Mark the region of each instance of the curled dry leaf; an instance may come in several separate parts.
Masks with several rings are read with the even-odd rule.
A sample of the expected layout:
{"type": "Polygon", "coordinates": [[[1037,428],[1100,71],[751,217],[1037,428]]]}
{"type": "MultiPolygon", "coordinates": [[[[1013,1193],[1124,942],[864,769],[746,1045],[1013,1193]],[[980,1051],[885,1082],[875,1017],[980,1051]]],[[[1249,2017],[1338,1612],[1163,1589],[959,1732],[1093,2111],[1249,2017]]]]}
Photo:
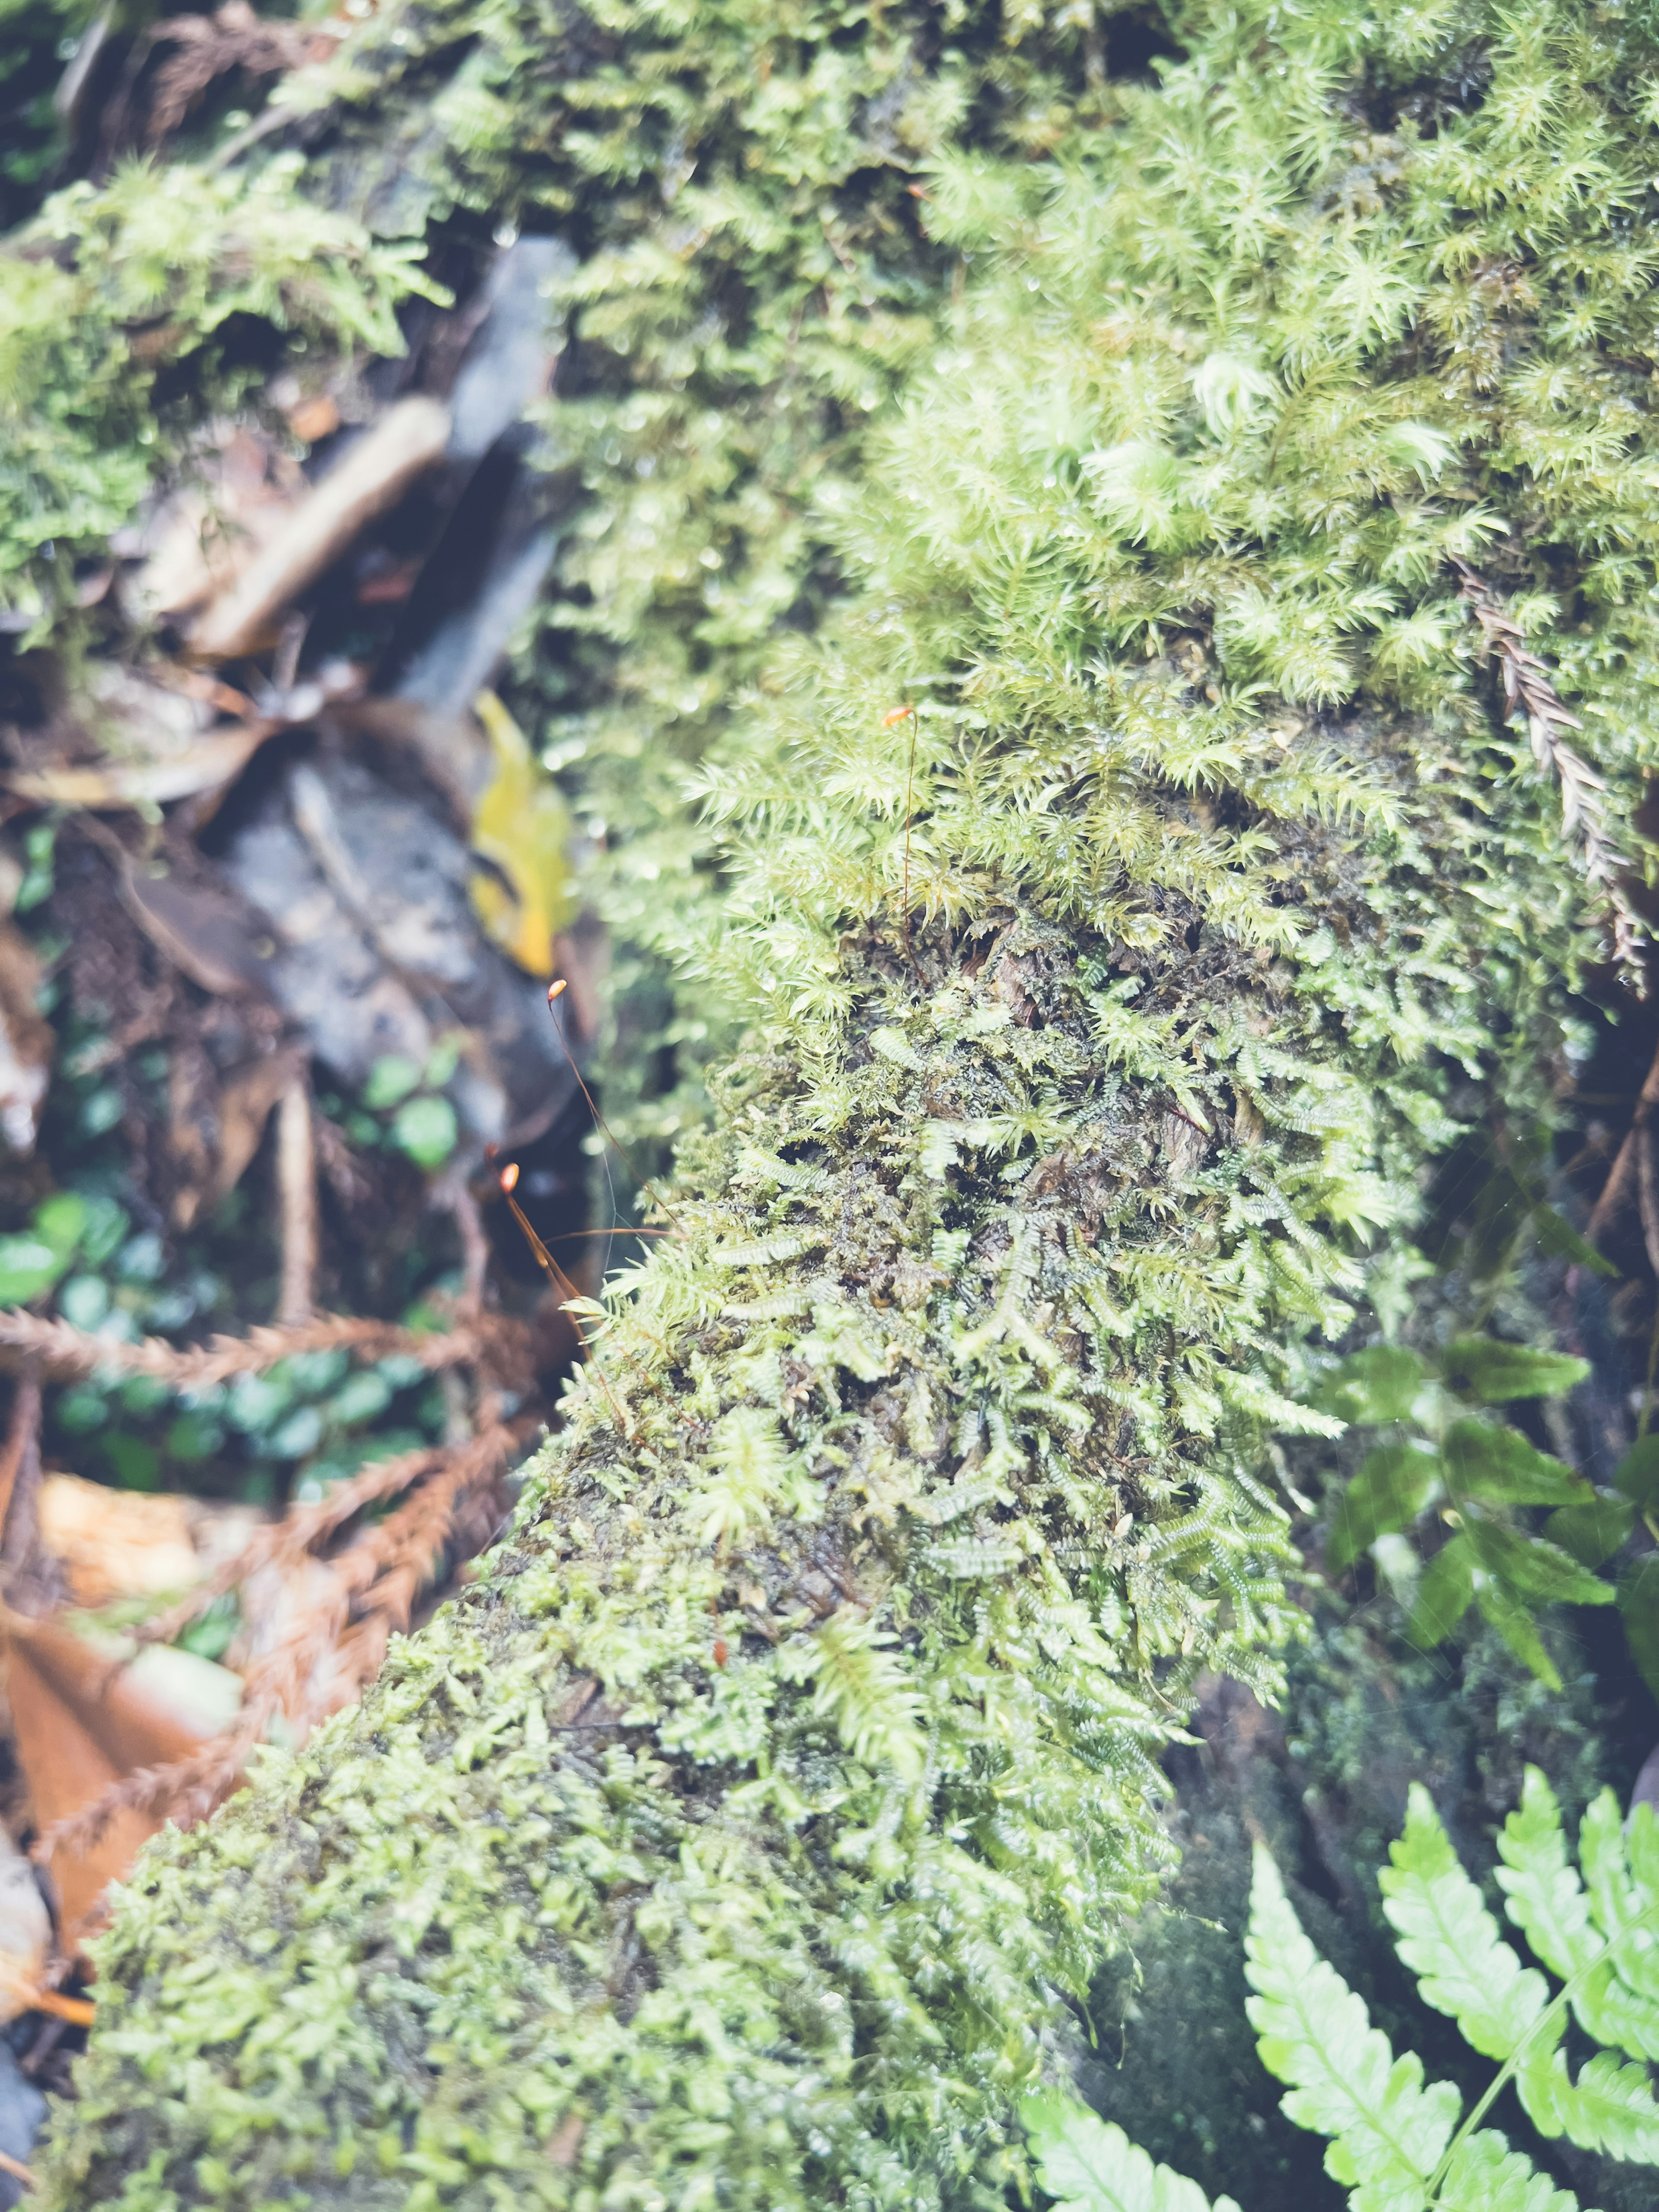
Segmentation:
{"type": "Polygon", "coordinates": [[[202,605],[213,594],[228,590],[259,548],[271,538],[305,489],[304,476],[294,459],[252,431],[221,427],[196,463],[200,480],[160,509],[131,550],[148,555],[123,595],[137,623],[181,618],[202,605]]]}
{"type": "Polygon", "coordinates": [[[235,780],[277,724],[262,720],[200,738],[185,751],[161,759],[113,762],[97,767],[73,767],[14,772],[4,779],[6,787],[21,798],[38,804],[100,811],[163,805],[220,787],[235,780]]]}
{"type": "Polygon", "coordinates": [[[9,920],[0,921],[0,1132],[13,1155],[26,1156],[33,1152],[54,1055],[55,1036],[51,1026],[39,1013],[36,997],[41,979],[40,963],[27,939],[9,920]]]}
{"type": "MultiPolygon", "coordinates": [[[[151,1649],[123,1668],[124,1648],[84,1638],[53,1621],[31,1619],[7,1610],[0,1618],[4,1649],[5,1685],[17,1755],[26,1779],[37,1828],[47,1832],[115,1790],[136,1771],[190,1759],[231,1721],[240,1691],[234,1675],[182,1651],[151,1649]]],[[[47,1836],[40,1854],[57,1887],[64,1948],[73,1951],[91,1930],[104,1890],[129,1869],[140,1846],[163,1822],[155,1810],[125,1804],[112,1813],[95,1838],[54,1845],[47,1836]]]]}
{"type": "Polygon", "coordinates": [[[218,1158],[214,1183],[215,1200],[222,1200],[234,1188],[257,1152],[271,1111],[280,1099],[303,1077],[304,1059],[297,1051],[276,1053],[256,1060],[222,1085],[220,1100],[218,1158]]]}
{"type": "Polygon", "coordinates": [[[121,1492],[64,1472],[46,1474],[38,1495],[37,1513],[41,1541],[63,1568],[71,1601],[77,1606],[94,1609],[123,1599],[179,1598],[209,1576],[227,1554],[244,1549],[266,1522],[255,1507],[212,1504],[175,1494],[121,1492]]]}
{"type": "Polygon", "coordinates": [[[3,1829],[0,1829],[0,2022],[9,2021],[30,2007],[45,1974],[52,1936],[51,1916],[28,1863],[3,1829]]]}
{"type": "Polygon", "coordinates": [[[369,523],[395,505],[419,477],[442,458],[449,434],[449,414],[436,400],[416,396],[396,403],[292,508],[230,586],[209,605],[191,635],[191,652],[205,659],[231,659],[257,650],[271,640],[280,615],[341,556],[369,523]]]}

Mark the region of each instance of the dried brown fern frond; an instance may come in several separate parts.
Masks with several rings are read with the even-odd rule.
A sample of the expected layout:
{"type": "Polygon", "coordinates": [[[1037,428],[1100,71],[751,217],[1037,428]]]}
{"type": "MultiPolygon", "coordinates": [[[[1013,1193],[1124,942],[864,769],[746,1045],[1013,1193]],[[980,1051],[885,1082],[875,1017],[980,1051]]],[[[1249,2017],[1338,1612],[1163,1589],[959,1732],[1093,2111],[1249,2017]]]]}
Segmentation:
{"type": "Polygon", "coordinates": [[[1561,793],[1563,835],[1580,853],[1585,879],[1601,893],[1612,933],[1613,961],[1638,995],[1645,995],[1645,979],[1639,953],[1638,923],[1620,878],[1629,862],[1613,848],[1605,819],[1606,783],[1562,734],[1583,726],[1560,701],[1544,663],[1528,649],[1523,632],[1490,585],[1464,562],[1456,561],[1462,595],[1472,610],[1490,656],[1498,662],[1505,714],[1525,717],[1534,757],[1541,773],[1556,780],[1561,793]]]}
{"type": "Polygon", "coordinates": [[[204,92],[218,78],[237,70],[257,79],[295,69],[332,46],[337,34],[325,28],[261,20],[246,0],[228,0],[211,15],[181,15],[157,22],[149,36],[155,46],[173,48],[158,69],[151,94],[147,137],[155,145],[176,131],[204,92]]]}
{"type": "Polygon", "coordinates": [[[246,1668],[243,1706],[225,1730],[186,1758],[137,1771],[43,1833],[33,1849],[38,1860],[91,1846],[115,1813],[126,1808],[165,1814],[185,1826],[202,1819],[236,1786],[251,1751],[280,1723],[285,1741],[297,1746],[319,1721],[354,1699],[380,1669],[391,1636],[408,1627],[416,1601],[462,1532],[470,1510],[483,1504],[492,1523],[501,1505],[501,1480],[512,1453],[526,1441],[523,1425],[495,1424],[464,1443],[404,1454],[369,1467],[321,1502],[297,1508],[266,1529],[176,1607],[145,1625],[140,1642],[170,1639],[226,1589],[245,1586],[260,1571],[310,1559],[326,1571],[274,1642],[246,1668]],[[323,1560],[318,1555],[355,1517],[402,1490],[410,1493],[383,1521],[365,1524],[338,1552],[323,1560]]]}
{"type": "Polygon", "coordinates": [[[0,1361],[9,1353],[33,1358],[54,1380],[88,1376],[101,1369],[154,1379],[178,1390],[200,1390],[265,1370],[293,1355],[343,1348],[362,1358],[411,1358],[429,1373],[471,1364],[492,1372],[526,1364],[531,1334],[525,1325],[499,1316],[481,1316],[450,1331],[423,1333],[368,1318],[326,1316],[289,1326],[253,1327],[244,1338],[217,1334],[206,1346],[180,1349],[153,1336],[131,1344],[90,1334],[60,1318],[47,1318],[18,1309],[0,1312],[0,1361]]]}

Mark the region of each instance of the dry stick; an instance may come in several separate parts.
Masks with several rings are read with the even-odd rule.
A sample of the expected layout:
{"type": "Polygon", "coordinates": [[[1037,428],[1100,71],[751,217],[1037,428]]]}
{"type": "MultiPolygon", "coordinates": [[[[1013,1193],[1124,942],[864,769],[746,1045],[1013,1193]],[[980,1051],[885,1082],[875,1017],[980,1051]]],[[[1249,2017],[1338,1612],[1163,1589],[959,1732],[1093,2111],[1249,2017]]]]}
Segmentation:
{"type": "MultiPolygon", "coordinates": [[[[641,1174],[625,1147],[605,1120],[564,1038],[562,1027],[555,1017],[554,1024],[556,1036],[592,1115],[606,1138],[617,1150],[635,1181],[647,1192],[683,1235],[686,1232],[671,1206],[649,1180],[641,1174]]],[[[547,994],[550,1014],[556,1000],[567,988],[566,980],[561,977],[550,985],[547,994]]]]}
{"type": "Polygon", "coordinates": [[[33,2191],[39,2187],[38,2177],[31,2167],[6,2153],[0,2151],[0,2170],[19,2180],[26,2189],[33,2191]]]}
{"type": "MultiPolygon", "coordinates": [[[[520,1170],[514,1163],[498,1171],[497,1182],[533,1255],[555,1286],[562,1291],[568,1307],[580,1296],[540,1238],[514,1195],[520,1170]]],[[[572,1324],[620,1429],[626,1437],[631,1433],[592,1343],[582,1330],[580,1316],[572,1311],[572,1324]]]]}
{"type": "Polygon", "coordinates": [[[59,1377],[87,1376],[103,1368],[161,1381],[178,1390],[206,1389],[242,1375],[260,1373],[287,1356],[342,1348],[372,1358],[412,1357],[428,1372],[477,1361],[497,1329],[475,1323],[447,1333],[427,1334],[372,1319],[325,1315],[292,1328],[255,1327],[243,1339],[218,1334],[205,1346],[181,1350],[156,1337],[130,1344],[84,1332],[66,1321],[47,1319],[18,1309],[0,1311],[0,1356],[9,1351],[38,1359],[45,1371],[59,1377]]]}
{"type": "Polygon", "coordinates": [[[278,1327],[302,1328],[312,1319],[319,1246],[316,1158],[307,1085],[303,1073],[296,1072],[281,1097],[278,1109],[276,1160],[282,1236],[281,1285],[276,1318],[278,1327]]]}
{"type": "Polygon", "coordinates": [[[15,1388],[9,1427],[0,1465],[0,1547],[3,1547],[19,1474],[31,1454],[38,1460],[38,1443],[41,1412],[39,1362],[33,1358],[27,1360],[15,1388]]]}
{"type": "Polygon", "coordinates": [[[1659,1049],[1656,1051],[1636,1103],[1631,1128],[1626,1132],[1586,1228],[1586,1240],[1595,1245],[1607,1231],[1625,1200],[1632,1174],[1636,1170],[1642,1134],[1659,1103],[1659,1049]]]}
{"type": "Polygon", "coordinates": [[[214,1601],[267,1565],[289,1563],[325,1540],[365,1508],[412,1486],[439,1468],[447,1455],[443,1446],[429,1446],[376,1462],[315,1504],[290,1509],[283,1521],[269,1524],[171,1607],[131,1631],[138,1643],[171,1643],[214,1601]]]}

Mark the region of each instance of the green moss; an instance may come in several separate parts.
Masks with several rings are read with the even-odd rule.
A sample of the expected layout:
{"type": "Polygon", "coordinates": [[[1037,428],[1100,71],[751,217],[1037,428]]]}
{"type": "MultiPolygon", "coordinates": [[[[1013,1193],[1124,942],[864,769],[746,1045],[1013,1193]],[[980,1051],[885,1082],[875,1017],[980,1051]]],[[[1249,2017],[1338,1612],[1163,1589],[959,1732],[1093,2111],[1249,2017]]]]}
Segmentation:
{"type": "Polygon", "coordinates": [[[1481,1089],[1536,1094],[1586,898],[1558,806],[1477,665],[1449,556],[1475,558],[1510,594],[1620,793],[1651,757],[1654,550],[1650,45],[1620,18],[1551,7],[1188,15],[1188,61],[1032,160],[938,161],[927,222],[974,265],[950,337],[818,525],[858,586],[815,644],[773,650],[701,778],[721,901],[660,899],[655,928],[692,981],[750,1010],[752,1040],[717,1082],[718,1121],[684,1153],[670,1237],[611,1296],[610,1322],[486,1577],[394,1658],[371,1695],[200,1832],[146,1855],[101,1953],[99,2027],[48,2163],[51,2206],[969,2206],[1004,2201],[1011,2092],[1050,2062],[1059,1992],[1079,1992],[1162,1865],[1154,1757],[1204,1667],[1270,1684],[1288,1635],[1286,1520],[1256,1475],[1264,1428],[1310,1419],[1283,1395],[1288,1346],[1349,1325],[1369,1250],[1409,1235],[1424,1169],[1481,1089]]]}
{"type": "Polygon", "coordinates": [[[295,191],[299,159],[288,156],[252,176],[179,165],[162,172],[135,161],[100,189],[80,183],[54,195],[0,260],[0,608],[36,619],[42,631],[75,604],[76,562],[100,552],[110,534],[128,520],[155,477],[179,460],[184,436],[205,411],[235,402],[261,374],[258,360],[237,362],[226,334],[244,319],[337,345],[401,349],[393,304],[412,289],[429,289],[413,266],[423,248],[377,240],[356,222],[319,208],[295,191]]]}

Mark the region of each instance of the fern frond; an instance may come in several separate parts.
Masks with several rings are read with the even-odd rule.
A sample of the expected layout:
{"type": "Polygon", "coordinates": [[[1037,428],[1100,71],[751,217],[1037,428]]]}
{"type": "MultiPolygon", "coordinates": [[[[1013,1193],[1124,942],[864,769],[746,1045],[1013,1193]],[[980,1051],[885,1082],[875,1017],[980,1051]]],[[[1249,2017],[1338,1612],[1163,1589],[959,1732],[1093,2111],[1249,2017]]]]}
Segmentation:
{"type": "Polygon", "coordinates": [[[1406,1832],[1390,1848],[1391,1865],[1379,1873],[1384,1913],[1395,1930],[1400,1957],[1418,1978],[1424,2001],[1455,2020],[1466,2039],[1481,2056],[1508,2060],[1537,2027],[1548,2002],[1548,1985],[1538,1970],[1522,1966],[1462,1867],[1424,1786],[1415,1783],[1410,1790],[1406,1832]]]}
{"type": "MultiPolygon", "coordinates": [[[[1637,1808],[1629,1843],[1620,1832],[1616,1802],[1605,1792],[1586,1816],[1582,1832],[1585,1868],[1592,1881],[1589,1895],[1570,1859],[1558,1803],[1542,1772],[1528,1768],[1521,1806],[1510,1814],[1498,1840],[1503,1863],[1496,1875],[1508,1899],[1507,1911],[1536,1954],[1567,1985],[1567,1996],[1582,2027],[1599,2043],[1639,2060],[1659,2054],[1659,1970],[1653,1962],[1659,1941],[1659,1884],[1652,1855],[1653,1816],[1650,1808],[1637,1808]]],[[[1659,2133],[1651,2148],[1633,2154],[1659,2163],[1659,2133]]]]}
{"type": "Polygon", "coordinates": [[[1239,2212],[1231,2196],[1208,2200],[1196,2183],[1157,2163],[1115,2124],[1107,2122],[1056,2089],[1030,2092],[1020,2102],[1020,2114],[1040,2186],[1057,2201],[1056,2212],[1239,2212]]]}
{"type": "Polygon", "coordinates": [[[1424,2084],[1421,2062],[1412,2053],[1395,2058],[1387,2036],[1371,2026],[1364,2003],[1309,1942],[1290,1904],[1271,1854],[1260,1844],[1255,1849],[1245,1976],[1256,1993],[1246,2004],[1264,2065],[1289,2087],[1283,2109],[1294,2123],[1332,2138],[1325,2163],[1333,2178],[1354,2188],[1354,2212],[1422,2212],[1431,2201],[1431,2182],[1451,2139],[1462,2106],[1456,2088],[1446,2082],[1424,2084]]]}

